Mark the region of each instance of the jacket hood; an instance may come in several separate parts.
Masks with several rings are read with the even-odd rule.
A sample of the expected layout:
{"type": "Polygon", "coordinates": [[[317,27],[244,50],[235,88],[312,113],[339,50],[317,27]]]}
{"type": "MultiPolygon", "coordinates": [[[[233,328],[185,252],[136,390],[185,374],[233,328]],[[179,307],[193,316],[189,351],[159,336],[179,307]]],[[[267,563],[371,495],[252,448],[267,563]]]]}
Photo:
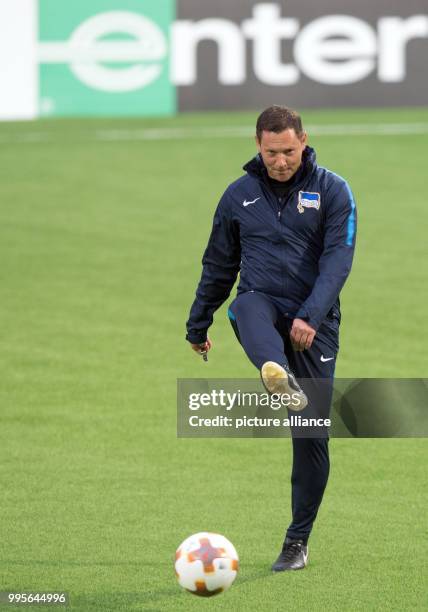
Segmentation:
{"type": "MultiPolygon", "coordinates": [[[[300,183],[308,178],[317,169],[316,156],[316,152],[312,147],[306,146],[302,156],[302,165],[296,173],[290,180],[292,180],[296,177],[298,183],[300,183]]],[[[263,162],[261,154],[259,153],[242,167],[249,175],[264,181],[266,183],[268,175],[266,167],[263,162]]]]}

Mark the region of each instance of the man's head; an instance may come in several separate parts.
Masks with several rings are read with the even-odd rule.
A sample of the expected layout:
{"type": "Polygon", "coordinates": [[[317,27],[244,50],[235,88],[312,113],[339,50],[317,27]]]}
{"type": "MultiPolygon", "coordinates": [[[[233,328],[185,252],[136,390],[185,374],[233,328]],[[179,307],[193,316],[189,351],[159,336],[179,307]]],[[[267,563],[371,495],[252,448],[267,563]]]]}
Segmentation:
{"type": "Polygon", "coordinates": [[[270,177],[279,181],[288,181],[296,172],[301,165],[303,152],[306,148],[307,134],[303,129],[301,119],[298,113],[286,107],[274,105],[268,108],[262,112],[258,118],[256,128],[256,143],[270,177]]]}

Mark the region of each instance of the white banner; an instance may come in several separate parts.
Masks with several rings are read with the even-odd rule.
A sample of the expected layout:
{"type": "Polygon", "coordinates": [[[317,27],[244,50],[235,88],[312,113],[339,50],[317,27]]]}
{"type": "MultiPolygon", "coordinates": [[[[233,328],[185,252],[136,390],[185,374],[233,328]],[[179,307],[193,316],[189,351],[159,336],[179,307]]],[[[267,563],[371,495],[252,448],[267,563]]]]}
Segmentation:
{"type": "Polygon", "coordinates": [[[37,30],[37,13],[38,6],[36,0],[0,0],[0,119],[34,119],[38,114],[38,66],[36,60],[37,30]]]}

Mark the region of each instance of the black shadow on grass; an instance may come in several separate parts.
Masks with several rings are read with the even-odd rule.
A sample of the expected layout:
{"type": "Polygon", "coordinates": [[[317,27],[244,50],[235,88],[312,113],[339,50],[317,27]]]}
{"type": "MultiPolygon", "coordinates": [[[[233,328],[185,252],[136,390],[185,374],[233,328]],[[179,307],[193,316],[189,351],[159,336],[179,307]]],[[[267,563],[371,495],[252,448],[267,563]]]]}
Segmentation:
{"type": "Polygon", "coordinates": [[[236,583],[235,588],[246,585],[244,583],[250,583],[263,580],[276,578],[278,574],[282,574],[282,572],[273,572],[270,568],[270,566],[263,563],[256,564],[245,564],[245,570],[248,575],[240,576],[238,575],[236,583]]]}

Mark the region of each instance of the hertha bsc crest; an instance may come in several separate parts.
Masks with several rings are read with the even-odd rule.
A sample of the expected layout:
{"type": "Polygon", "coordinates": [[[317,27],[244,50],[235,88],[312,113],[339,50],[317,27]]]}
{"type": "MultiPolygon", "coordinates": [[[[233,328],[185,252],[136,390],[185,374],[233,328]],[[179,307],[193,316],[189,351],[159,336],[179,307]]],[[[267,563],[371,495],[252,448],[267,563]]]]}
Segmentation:
{"type": "Polygon", "coordinates": [[[299,197],[297,206],[299,213],[303,213],[305,208],[314,208],[319,211],[320,205],[320,194],[315,192],[309,192],[299,191],[299,197]]]}

